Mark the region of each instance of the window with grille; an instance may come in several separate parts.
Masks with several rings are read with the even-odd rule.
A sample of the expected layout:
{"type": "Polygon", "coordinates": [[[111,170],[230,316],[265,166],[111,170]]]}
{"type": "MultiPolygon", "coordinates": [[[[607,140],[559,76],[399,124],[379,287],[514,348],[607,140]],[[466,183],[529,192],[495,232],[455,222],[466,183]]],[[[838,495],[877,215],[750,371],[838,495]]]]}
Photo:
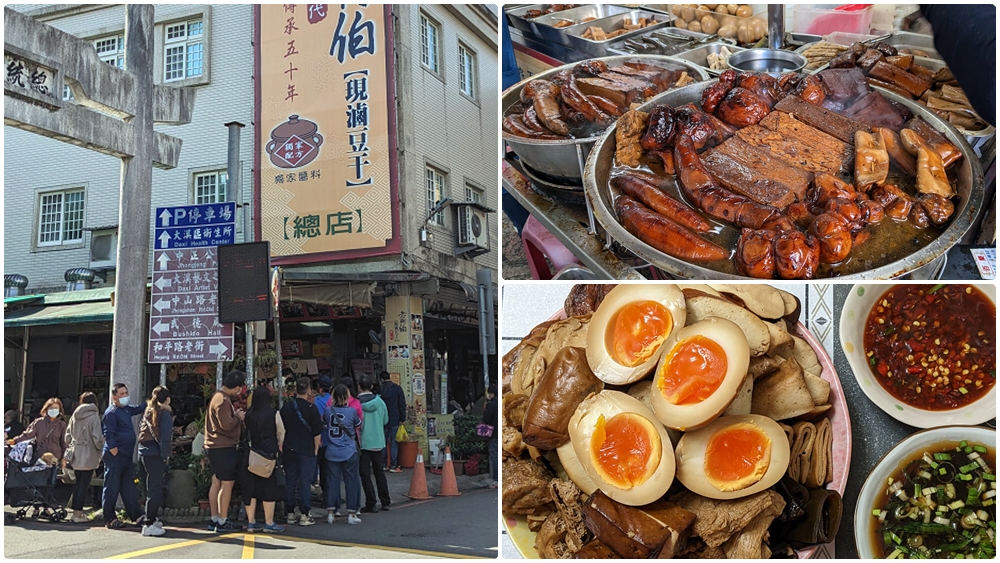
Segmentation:
{"type": "Polygon", "coordinates": [[[463,46],[459,44],[460,91],[470,97],[475,98],[475,55],[463,46]]]}
{"type": "Polygon", "coordinates": [[[203,173],[195,175],[194,189],[194,204],[198,205],[203,204],[227,202],[226,192],[227,184],[227,175],[225,171],[217,171],[215,172],[203,173]]]}
{"type": "Polygon", "coordinates": [[[164,81],[166,82],[201,76],[203,72],[204,43],[203,24],[202,19],[166,25],[164,63],[165,70],[164,81]]]}
{"type": "MultiPolygon", "coordinates": [[[[426,171],[427,203],[428,214],[444,197],[444,176],[434,168],[428,167],[426,171]]],[[[430,222],[441,226],[445,225],[445,216],[443,212],[437,212],[430,220],[430,222]]]]}
{"type": "Polygon", "coordinates": [[[124,68],[124,39],[123,35],[118,35],[114,36],[101,38],[94,41],[95,48],[101,60],[113,66],[120,68],[124,68]]]}
{"type": "Polygon", "coordinates": [[[421,33],[421,60],[422,64],[434,72],[439,74],[439,46],[440,28],[425,16],[422,13],[420,17],[421,33]]]}
{"type": "Polygon", "coordinates": [[[80,243],[83,239],[84,205],[84,189],[74,189],[61,191],[42,193],[39,197],[39,213],[37,246],[52,246],[64,244],[80,243]]]}
{"type": "Polygon", "coordinates": [[[482,197],[483,193],[482,190],[476,188],[468,185],[466,185],[465,190],[465,197],[466,201],[476,203],[482,203],[482,197]]]}

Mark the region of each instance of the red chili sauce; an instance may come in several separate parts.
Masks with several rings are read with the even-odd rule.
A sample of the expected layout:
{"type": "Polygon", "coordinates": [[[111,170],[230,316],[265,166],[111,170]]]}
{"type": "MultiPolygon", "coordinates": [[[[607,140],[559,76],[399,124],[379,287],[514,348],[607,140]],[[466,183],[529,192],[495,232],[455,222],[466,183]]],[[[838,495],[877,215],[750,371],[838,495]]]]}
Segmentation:
{"type": "Polygon", "coordinates": [[[982,292],[970,285],[954,284],[932,285],[896,285],[884,294],[873,307],[867,318],[864,335],[864,347],[869,366],[880,385],[895,398],[913,407],[928,410],[950,410],[972,403],[987,393],[994,386],[996,377],[996,307],[982,292]]]}

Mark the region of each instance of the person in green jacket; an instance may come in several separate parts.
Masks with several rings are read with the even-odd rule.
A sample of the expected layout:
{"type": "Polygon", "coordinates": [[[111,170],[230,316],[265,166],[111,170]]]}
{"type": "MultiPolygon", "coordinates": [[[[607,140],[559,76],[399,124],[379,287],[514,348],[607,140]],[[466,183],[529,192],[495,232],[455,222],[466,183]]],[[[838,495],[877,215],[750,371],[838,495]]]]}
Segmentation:
{"type": "Polygon", "coordinates": [[[376,505],[376,486],[377,496],[381,503],[381,510],[388,510],[391,502],[389,496],[387,483],[384,471],[384,462],[382,451],[386,446],[384,429],[388,422],[388,410],[383,400],[372,392],[373,380],[369,375],[361,376],[358,382],[360,390],[358,397],[364,413],[361,435],[361,446],[359,470],[365,497],[365,507],[361,508],[361,513],[374,513],[380,511],[376,505]],[[374,471],[375,486],[373,486],[371,478],[374,471]]]}

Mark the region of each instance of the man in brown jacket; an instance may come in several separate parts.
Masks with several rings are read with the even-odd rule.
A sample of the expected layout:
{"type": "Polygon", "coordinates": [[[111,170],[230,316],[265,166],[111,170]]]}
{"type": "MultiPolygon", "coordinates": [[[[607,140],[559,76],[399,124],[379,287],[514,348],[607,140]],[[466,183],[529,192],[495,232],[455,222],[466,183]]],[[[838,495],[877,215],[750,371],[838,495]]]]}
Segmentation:
{"type": "Polygon", "coordinates": [[[210,401],[205,421],[205,448],[213,474],[209,497],[212,521],[209,526],[210,530],[222,533],[242,530],[241,526],[229,520],[228,515],[233,486],[238,476],[240,459],[236,448],[240,439],[242,424],[245,412],[234,408],[231,398],[238,395],[247,375],[243,372],[236,370],[229,373],[223,381],[222,389],[218,390],[210,401]]]}

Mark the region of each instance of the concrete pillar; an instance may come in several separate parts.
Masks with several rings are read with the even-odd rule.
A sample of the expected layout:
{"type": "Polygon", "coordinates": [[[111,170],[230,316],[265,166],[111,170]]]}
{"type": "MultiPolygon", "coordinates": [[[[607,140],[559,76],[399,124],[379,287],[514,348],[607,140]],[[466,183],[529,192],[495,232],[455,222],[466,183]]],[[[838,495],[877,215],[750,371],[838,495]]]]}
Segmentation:
{"type": "Polygon", "coordinates": [[[126,8],[125,33],[126,48],[125,59],[126,70],[137,76],[135,92],[136,114],[131,120],[134,148],[133,157],[122,159],[115,303],[110,386],[120,382],[127,385],[133,398],[141,397],[144,367],[144,350],[147,339],[145,328],[145,295],[149,259],[152,165],[155,142],[153,126],[153,5],[128,4],[126,8]]]}

